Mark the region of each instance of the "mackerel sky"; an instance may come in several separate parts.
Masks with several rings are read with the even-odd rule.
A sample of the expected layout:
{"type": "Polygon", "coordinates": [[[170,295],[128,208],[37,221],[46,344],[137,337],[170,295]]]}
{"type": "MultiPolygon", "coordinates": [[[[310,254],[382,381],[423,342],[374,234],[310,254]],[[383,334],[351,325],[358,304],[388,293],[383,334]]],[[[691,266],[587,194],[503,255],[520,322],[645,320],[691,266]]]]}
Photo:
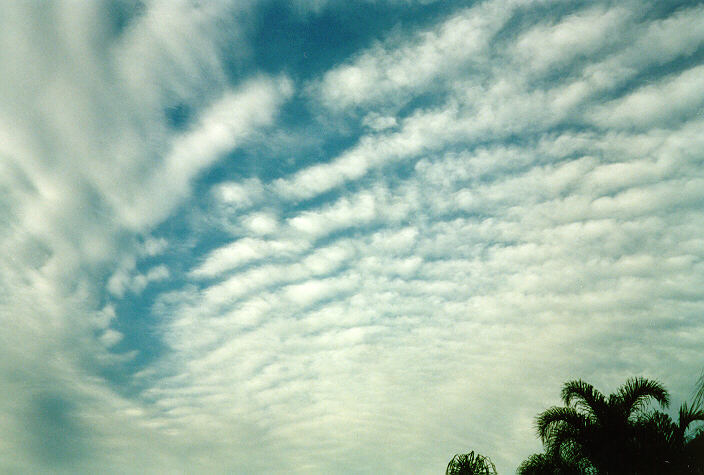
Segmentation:
{"type": "Polygon", "coordinates": [[[228,473],[375,474],[442,473],[452,454],[474,450],[492,458],[501,473],[512,473],[523,458],[541,449],[532,424],[536,413],[557,402],[562,382],[581,377],[608,393],[630,376],[657,378],[672,391],[674,407],[689,397],[704,362],[704,4],[695,1],[423,0],[2,1],[0,24],[0,473],[228,473]]]}

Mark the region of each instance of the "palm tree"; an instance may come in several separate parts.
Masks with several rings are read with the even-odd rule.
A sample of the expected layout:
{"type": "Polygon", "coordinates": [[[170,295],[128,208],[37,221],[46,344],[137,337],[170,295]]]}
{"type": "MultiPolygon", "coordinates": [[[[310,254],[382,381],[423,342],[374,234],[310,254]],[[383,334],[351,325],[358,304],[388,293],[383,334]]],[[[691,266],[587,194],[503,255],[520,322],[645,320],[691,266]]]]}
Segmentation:
{"type": "Polygon", "coordinates": [[[479,454],[475,454],[473,451],[467,454],[456,454],[449,463],[446,470],[446,475],[495,475],[497,474],[495,466],[489,458],[479,454]]]}
{"type": "Polygon", "coordinates": [[[607,397],[586,382],[579,380],[566,382],[561,394],[565,407],[550,407],[538,416],[536,423],[538,433],[546,449],[544,459],[554,463],[563,462],[576,469],[578,473],[623,474],[652,472],[638,449],[636,441],[638,429],[645,424],[638,424],[638,419],[647,403],[654,400],[664,407],[669,406],[669,393],[659,382],[642,378],[631,378],[614,393],[607,397]]]}

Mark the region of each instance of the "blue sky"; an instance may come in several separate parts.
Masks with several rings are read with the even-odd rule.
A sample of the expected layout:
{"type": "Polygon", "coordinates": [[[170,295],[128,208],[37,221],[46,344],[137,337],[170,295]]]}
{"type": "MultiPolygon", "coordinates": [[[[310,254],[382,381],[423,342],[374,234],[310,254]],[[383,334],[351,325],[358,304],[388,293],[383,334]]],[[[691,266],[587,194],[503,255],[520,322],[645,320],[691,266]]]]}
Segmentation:
{"type": "Polygon", "coordinates": [[[343,0],[116,2],[4,2],[0,26],[0,325],[0,472],[107,473],[441,473],[452,454],[474,450],[491,457],[504,474],[541,448],[532,428],[535,414],[557,401],[562,382],[582,377],[607,393],[635,374],[661,380],[672,392],[675,405],[689,397],[703,366],[704,313],[704,6],[699,2],[343,0]]]}

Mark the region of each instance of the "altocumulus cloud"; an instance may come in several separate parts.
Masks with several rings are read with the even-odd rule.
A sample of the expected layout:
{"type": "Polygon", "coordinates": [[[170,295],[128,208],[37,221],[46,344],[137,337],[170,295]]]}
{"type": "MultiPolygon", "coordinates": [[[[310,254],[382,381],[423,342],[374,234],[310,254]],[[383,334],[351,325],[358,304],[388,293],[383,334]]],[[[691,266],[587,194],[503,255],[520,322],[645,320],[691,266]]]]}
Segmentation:
{"type": "Polygon", "coordinates": [[[477,449],[508,473],[538,447],[531,418],[550,403],[564,379],[582,377],[609,391],[633,374],[662,379],[677,399],[686,399],[700,369],[704,332],[704,71],[704,7],[698,2],[359,1],[251,2],[6,2],[0,22],[0,304],[0,469],[11,472],[120,473],[439,473],[453,453],[477,449]]]}

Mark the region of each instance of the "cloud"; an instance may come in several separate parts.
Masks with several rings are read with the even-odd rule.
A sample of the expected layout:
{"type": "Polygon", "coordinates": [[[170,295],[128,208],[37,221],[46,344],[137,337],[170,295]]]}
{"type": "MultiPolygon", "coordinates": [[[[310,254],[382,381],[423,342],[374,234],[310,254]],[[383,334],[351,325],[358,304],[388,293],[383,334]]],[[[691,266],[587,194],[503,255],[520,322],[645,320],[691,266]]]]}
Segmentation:
{"type": "Polygon", "coordinates": [[[201,265],[193,271],[193,276],[211,277],[254,261],[269,257],[275,256],[280,257],[293,252],[299,252],[303,250],[307,247],[305,243],[293,241],[270,241],[251,238],[247,237],[232,243],[226,246],[218,248],[210,253],[201,265]]]}
{"type": "Polygon", "coordinates": [[[145,348],[128,352],[131,336],[123,330],[125,314],[116,314],[112,299],[142,292],[149,283],[166,281],[173,277],[168,265],[159,262],[168,243],[162,237],[150,237],[150,231],[189,195],[194,178],[206,167],[240,144],[255,129],[268,126],[293,87],[287,79],[252,75],[250,81],[230,82],[224,71],[219,42],[231,40],[234,30],[216,25],[230,7],[214,4],[203,9],[187,2],[174,3],[73,5],[58,3],[46,9],[27,4],[8,6],[1,22],[2,76],[0,122],[3,126],[1,156],[2,250],[0,319],[7,331],[2,338],[3,360],[0,376],[11,398],[0,401],[5,438],[0,445],[3,471],[125,472],[124,461],[131,457],[147,471],[182,465],[165,460],[178,443],[155,433],[151,449],[140,452],[125,441],[149,439],[142,404],[116,390],[103,375],[119,373],[145,348]],[[197,112],[184,130],[172,128],[162,114],[176,102],[197,112]],[[111,7],[124,7],[122,20],[117,20],[111,7]],[[134,416],[121,418],[123,409],[134,416]]]}
{"type": "Polygon", "coordinates": [[[245,218],[245,226],[252,234],[259,235],[264,235],[271,234],[277,229],[278,225],[277,219],[276,217],[266,213],[254,213],[254,214],[245,218]]]}
{"type": "Polygon", "coordinates": [[[697,115],[701,109],[703,86],[701,79],[704,67],[699,66],[685,71],[680,75],[652,86],[646,86],[623,98],[617,99],[614,104],[607,105],[595,113],[595,123],[602,126],[624,128],[663,125],[681,120],[683,116],[692,115],[697,115]]]}
{"type": "Polygon", "coordinates": [[[363,124],[368,127],[375,131],[379,131],[391,128],[397,125],[397,119],[392,116],[381,116],[375,113],[371,113],[366,116],[363,121],[363,124]]]}
{"type": "Polygon", "coordinates": [[[609,8],[599,5],[592,9],[576,13],[559,19],[558,24],[538,24],[522,34],[516,41],[514,48],[518,59],[536,72],[546,73],[550,68],[560,68],[566,62],[592,55],[624,38],[624,30],[631,26],[633,12],[623,8],[609,8]]]}
{"type": "Polygon", "coordinates": [[[289,222],[290,226],[297,231],[302,232],[312,237],[328,234],[334,230],[341,229],[362,223],[368,222],[374,219],[376,215],[375,208],[375,198],[370,194],[364,194],[356,197],[354,201],[343,198],[336,203],[325,209],[318,212],[307,211],[293,218],[289,222]]]}
{"type": "MultiPolygon", "coordinates": [[[[670,22],[683,21],[681,14],[643,25],[634,12],[598,7],[539,23],[508,39],[516,44],[497,54],[489,45],[506,18],[486,6],[463,11],[428,33],[376,45],[319,82],[322,99],[336,113],[345,108],[365,108],[360,125],[372,129],[335,158],[259,184],[249,207],[277,205],[282,224],[267,238],[279,240],[295,237],[309,244],[293,252],[267,254],[201,292],[215,304],[193,319],[191,302],[204,302],[194,294],[163,330],[190,361],[203,361],[181,375],[189,384],[240,405],[267,427],[272,419],[279,421],[270,432],[282,449],[294,455],[300,448],[289,445],[291,434],[306,434],[308,448],[324,453],[331,426],[356,426],[356,444],[345,437],[334,443],[337,464],[370,459],[391,468],[407,447],[417,447],[418,467],[440,466],[452,453],[470,448],[489,454],[503,467],[514,466],[538,446],[530,430],[532,416],[547,405],[562,381],[578,374],[611,387],[633,372],[667,379],[671,372],[660,364],[682,325],[689,326],[701,306],[689,299],[698,283],[693,230],[701,199],[694,131],[700,124],[693,114],[671,114],[657,106],[640,112],[636,128],[618,126],[619,111],[629,111],[629,97],[639,97],[638,68],[658,67],[661,58],[635,56],[639,43],[670,22]],[[469,20],[496,26],[471,56],[441,56],[451,67],[430,69],[396,83],[384,79],[424,47],[445,55],[446,36],[469,20]],[[401,116],[378,115],[378,110],[428,91],[431,77],[444,79],[432,89],[442,99],[401,116]],[[520,381],[536,392],[518,408],[505,391],[505,380],[520,381]],[[633,71],[607,78],[597,76],[615,57],[629,62],[633,71]],[[342,262],[313,250],[318,242],[348,249],[342,262]],[[547,83],[544,76],[557,64],[572,68],[565,76],[547,83]],[[448,448],[440,457],[418,441],[427,437],[448,448]],[[205,360],[233,368],[237,375],[223,379],[205,360]],[[313,257],[327,265],[323,273],[297,264],[313,257]],[[453,67],[461,61],[483,66],[470,76],[453,67]],[[658,356],[644,357],[640,351],[643,339],[656,346],[658,356]],[[374,117],[389,117],[389,128],[369,126],[374,117]],[[511,408],[514,417],[499,417],[496,405],[511,408]],[[311,416],[298,418],[284,412],[293,406],[311,416]],[[565,33],[577,27],[591,34],[573,38],[565,33]],[[366,445],[382,440],[384,456],[366,445]],[[606,30],[628,32],[605,39],[606,30]],[[516,442],[510,450],[505,447],[506,436],[516,442]],[[606,99],[626,83],[631,87],[606,99]],[[204,338],[191,345],[195,332],[204,338]]],[[[697,95],[688,78],[698,77],[694,66],[676,75],[660,74],[645,90],[665,93],[662,102],[677,108],[677,91],[697,95]]],[[[231,207],[233,221],[250,212],[231,207]]],[[[305,467],[317,472],[331,467],[323,463],[305,467]]],[[[691,55],[684,45],[670,57],[691,55]]]]}
{"type": "Polygon", "coordinates": [[[138,225],[144,222],[157,222],[164,218],[179,200],[183,198],[183,190],[187,190],[191,181],[202,170],[226,153],[236,147],[243,138],[254,129],[270,124],[279,106],[291,93],[292,84],[285,77],[275,81],[267,78],[258,78],[244,85],[237,91],[228,91],[204,112],[193,129],[176,138],[161,167],[145,185],[147,190],[152,190],[159,195],[161,208],[154,205],[155,201],[154,196],[148,192],[138,195],[134,204],[128,208],[132,214],[124,217],[128,225],[138,225]]]}
{"type": "Polygon", "coordinates": [[[167,265],[157,265],[141,273],[136,270],[136,259],[130,258],[125,260],[109,278],[107,284],[107,290],[115,297],[123,297],[128,290],[134,294],[139,294],[151,283],[166,280],[171,276],[167,265]]]}
{"type": "Polygon", "coordinates": [[[363,53],[350,64],[344,64],[326,72],[320,84],[316,86],[325,104],[332,108],[342,108],[384,101],[396,101],[428,86],[431,81],[453,75],[464,67],[471,67],[481,60],[481,54],[487,47],[492,35],[498,31],[519,2],[504,2],[501,6],[494,2],[485,2],[475,7],[467,9],[452,17],[435,28],[417,35],[408,42],[397,48],[386,48],[381,45],[363,53]]]}

